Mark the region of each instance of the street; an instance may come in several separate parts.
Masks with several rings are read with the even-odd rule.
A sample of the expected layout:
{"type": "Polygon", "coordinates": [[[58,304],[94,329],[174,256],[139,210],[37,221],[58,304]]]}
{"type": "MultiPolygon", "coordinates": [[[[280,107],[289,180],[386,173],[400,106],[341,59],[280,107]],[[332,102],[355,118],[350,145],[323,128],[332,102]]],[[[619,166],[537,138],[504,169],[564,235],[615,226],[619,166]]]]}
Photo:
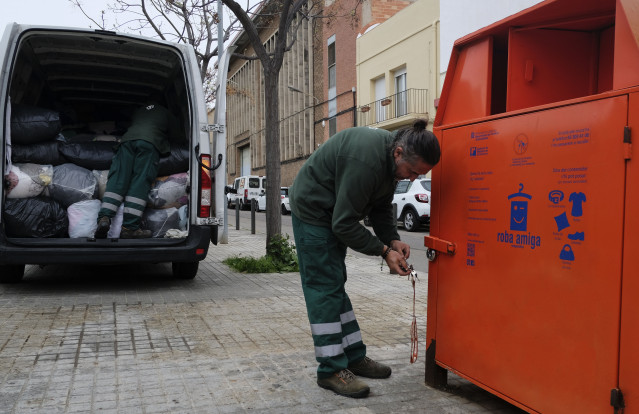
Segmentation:
{"type": "MultiPolygon", "coordinates": [[[[411,246],[411,255],[408,261],[412,265],[419,275],[428,273],[428,261],[426,257],[426,249],[424,246],[424,236],[430,235],[427,227],[422,227],[416,232],[406,232],[400,224],[398,230],[401,240],[407,243],[411,246]]],[[[266,212],[255,212],[255,229],[256,233],[266,233],[266,212]]],[[[241,210],[239,218],[240,229],[251,230],[251,211],[247,211],[241,210]]],[[[288,215],[282,215],[282,235],[288,234],[293,241],[293,233],[290,214],[288,215]]],[[[227,218],[229,230],[236,229],[236,211],[229,208],[227,218]]],[[[349,249],[348,254],[361,257],[371,257],[349,249]]],[[[366,228],[372,231],[371,227],[366,228]]]]}

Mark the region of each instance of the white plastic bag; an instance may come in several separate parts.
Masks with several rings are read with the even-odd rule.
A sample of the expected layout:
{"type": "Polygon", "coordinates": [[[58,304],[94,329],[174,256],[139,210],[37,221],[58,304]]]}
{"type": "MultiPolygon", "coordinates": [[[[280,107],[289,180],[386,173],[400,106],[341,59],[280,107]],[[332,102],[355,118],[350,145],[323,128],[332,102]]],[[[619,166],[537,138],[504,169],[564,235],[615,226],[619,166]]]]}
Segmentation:
{"type": "Polygon", "coordinates": [[[67,214],[69,222],[68,232],[70,238],[93,237],[97,228],[97,219],[101,204],[99,200],[85,200],[74,203],[67,208],[67,214]]]}
{"type": "Polygon", "coordinates": [[[119,238],[121,230],[123,219],[124,202],[119,207],[114,218],[111,219],[111,225],[107,235],[108,238],[119,238]]]}
{"type": "Polygon", "coordinates": [[[28,198],[35,197],[41,194],[46,186],[51,183],[53,174],[53,165],[23,164],[15,163],[11,167],[6,179],[9,183],[7,194],[7,198],[28,198]]]}

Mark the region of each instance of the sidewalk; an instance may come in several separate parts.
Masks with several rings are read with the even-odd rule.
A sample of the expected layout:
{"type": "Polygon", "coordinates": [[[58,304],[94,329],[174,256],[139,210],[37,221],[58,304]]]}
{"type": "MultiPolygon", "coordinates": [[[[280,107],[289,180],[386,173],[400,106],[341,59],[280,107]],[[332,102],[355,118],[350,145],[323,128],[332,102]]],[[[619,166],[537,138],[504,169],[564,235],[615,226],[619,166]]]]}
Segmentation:
{"type": "Polygon", "coordinates": [[[265,250],[264,234],[251,235],[249,231],[229,229],[229,244],[212,246],[194,281],[173,280],[169,264],[132,267],[29,267],[23,284],[0,285],[0,412],[15,413],[321,413],[519,413],[523,412],[453,374],[449,374],[449,389],[443,392],[424,385],[426,274],[417,285],[417,319],[420,338],[418,362],[409,364],[413,293],[410,282],[381,270],[377,258],[347,257],[348,279],[347,286],[370,356],[391,365],[394,374],[387,380],[366,380],[372,391],[367,399],[348,399],[318,387],[315,382],[316,363],[298,274],[237,274],[220,262],[237,253],[261,257],[265,250]]]}

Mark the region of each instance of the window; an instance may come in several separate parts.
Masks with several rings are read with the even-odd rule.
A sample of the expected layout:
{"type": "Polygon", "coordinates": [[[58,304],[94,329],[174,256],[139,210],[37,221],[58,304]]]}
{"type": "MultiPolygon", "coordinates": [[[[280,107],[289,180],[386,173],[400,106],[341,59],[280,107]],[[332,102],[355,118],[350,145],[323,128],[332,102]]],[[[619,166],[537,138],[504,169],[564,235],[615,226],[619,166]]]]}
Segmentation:
{"type": "Polygon", "coordinates": [[[337,132],[336,120],[337,110],[337,105],[336,80],[337,76],[336,71],[336,58],[335,35],[334,35],[329,38],[327,47],[328,57],[327,61],[328,65],[328,105],[329,127],[329,137],[333,135],[337,132]]]}
{"type": "Polygon", "coordinates": [[[329,119],[329,137],[337,133],[337,118],[335,117],[333,117],[329,119]]]}
{"type": "Polygon", "coordinates": [[[395,194],[399,194],[406,193],[408,190],[411,184],[412,183],[408,180],[402,180],[398,182],[395,190],[395,194]]]}
{"type": "Polygon", "coordinates": [[[335,50],[335,43],[333,38],[333,42],[328,45],[328,77],[329,89],[336,89],[336,73],[335,50]]]}
{"type": "Polygon", "coordinates": [[[396,116],[402,116],[407,114],[407,95],[406,89],[407,84],[406,75],[406,68],[395,72],[395,90],[396,94],[395,105],[396,116]]]}
{"type": "Polygon", "coordinates": [[[386,97],[386,93],[385,78],[381,77],[374,81],[375,91],[375,116],[376,122],[381,122],[386,120],[386,106],[382,106],[382,100],[386,97]]]}

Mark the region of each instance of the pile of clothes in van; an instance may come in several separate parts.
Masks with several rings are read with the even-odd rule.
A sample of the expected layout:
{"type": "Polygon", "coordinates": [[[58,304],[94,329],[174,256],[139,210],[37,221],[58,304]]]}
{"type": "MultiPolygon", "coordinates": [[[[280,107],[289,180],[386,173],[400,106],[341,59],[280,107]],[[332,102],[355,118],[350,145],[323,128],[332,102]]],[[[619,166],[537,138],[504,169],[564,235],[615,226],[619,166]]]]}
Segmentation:
{"type": "MultiPolygon", "coordinates": [[[[19,105],[12,108],[10,141],[7,146],[7,159],[11,160],[9,168],[5,173],[5,202],[2,214],[7,236],[40,238],[47,237],[93,237],[97,224],[97,216],[108,178],[108,172],[119,138],[115,123],[104,123],[83,126],[81,130],[63,129],[58,112],[40,108],[19,105]]],[[[154,237],[164,237],[169,229],[184,231],[187,223],[188,143],[171,143],[171,155],[160,158],[159,175],[149,193],[147,205],[142,221],[142,228],[151,230],[154,237]]],[[[108,237],[119,237],[123,206],[114,219],[108,237]]]]}

